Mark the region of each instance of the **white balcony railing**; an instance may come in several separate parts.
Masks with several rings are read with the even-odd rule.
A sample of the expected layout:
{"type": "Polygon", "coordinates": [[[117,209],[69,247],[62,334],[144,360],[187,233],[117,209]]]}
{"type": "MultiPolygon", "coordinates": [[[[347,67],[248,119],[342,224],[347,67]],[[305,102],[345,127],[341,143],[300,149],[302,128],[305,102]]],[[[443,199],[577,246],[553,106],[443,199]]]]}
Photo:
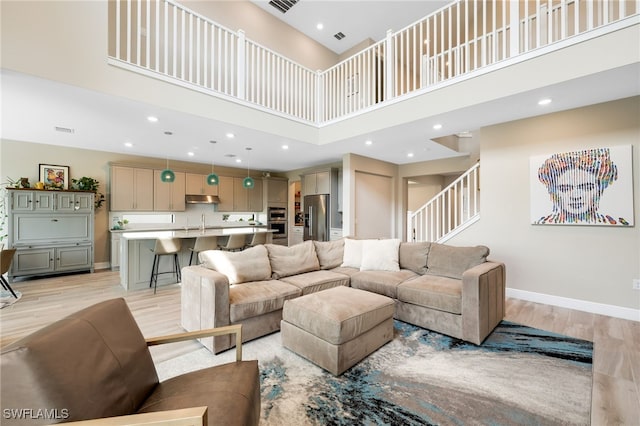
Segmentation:
{"type": "Polygon", "coordinates": [[[479,176],[479,163],[477,163],[426,203],[415,212],[407,211],[407,241],[418,241],[443,242],[477,221],[480,217],[479,176]]]}
{"type": "Polygon", "coordinates": [[[480,70],[486,67],[640,14],[640,0],[458,0],[396,33],[389,31],[386,38],[325,71],[312,71],[246,38],[242,31],[232,31],[170,0],[109,0],[109,63],[211,94],[244,103],[310,124],[319,125],[341,119],[413,93],[426,90],[445,81],[480,70]]]}

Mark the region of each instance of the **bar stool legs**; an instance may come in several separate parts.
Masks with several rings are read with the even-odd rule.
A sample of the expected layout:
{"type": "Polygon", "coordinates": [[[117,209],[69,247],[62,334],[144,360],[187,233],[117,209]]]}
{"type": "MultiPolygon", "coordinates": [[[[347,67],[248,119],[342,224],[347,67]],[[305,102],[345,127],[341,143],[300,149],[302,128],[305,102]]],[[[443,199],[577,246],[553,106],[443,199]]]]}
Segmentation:
{"type": "Polygon", "coordinates": [[[149,286],[154,288],[154,295],[157,290],[157,283],[158,275],[168,273],[175,274],[177,282],[181,282],[181,274],[178,254],[181,249],[181,239],[177,238],[168,238],[164,239],[157,239],[153,250],[154,256],[149,286]],[[173,255],[173,269],[170,271],[158,272],[160,260],[162,255],[173,255]]]}

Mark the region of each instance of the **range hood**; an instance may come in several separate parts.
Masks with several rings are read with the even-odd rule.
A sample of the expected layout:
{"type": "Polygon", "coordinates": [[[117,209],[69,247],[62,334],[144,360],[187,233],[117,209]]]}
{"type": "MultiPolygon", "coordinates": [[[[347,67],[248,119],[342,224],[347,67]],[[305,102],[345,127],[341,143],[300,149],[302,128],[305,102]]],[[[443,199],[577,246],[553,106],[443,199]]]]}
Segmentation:
{"type": "Polygon", "coordinates": [[[219,197],[215,195],[185,195],[185,202],[188,204],[218,204],[220,201],[219,197]]]}

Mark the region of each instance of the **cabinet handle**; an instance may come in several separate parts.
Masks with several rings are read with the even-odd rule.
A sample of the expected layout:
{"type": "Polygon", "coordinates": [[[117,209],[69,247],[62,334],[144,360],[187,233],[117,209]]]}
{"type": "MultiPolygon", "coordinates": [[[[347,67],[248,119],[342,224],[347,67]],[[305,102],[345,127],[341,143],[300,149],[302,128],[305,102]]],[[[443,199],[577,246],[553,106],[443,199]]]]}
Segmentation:
{"type": "Polygon", "coordinates": [[[58,222],[58,219],[51,219],[52,222],[58,222]]]}

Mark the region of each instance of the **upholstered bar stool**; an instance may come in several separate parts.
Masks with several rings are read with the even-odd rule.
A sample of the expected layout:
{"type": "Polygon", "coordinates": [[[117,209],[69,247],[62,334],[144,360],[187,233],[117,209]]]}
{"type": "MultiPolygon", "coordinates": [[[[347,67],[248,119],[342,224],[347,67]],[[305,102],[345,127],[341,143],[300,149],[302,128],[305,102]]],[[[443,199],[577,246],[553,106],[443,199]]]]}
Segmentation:
{"type": "Polygon", "coordinates": [[[236,251],[241,250],[245,247],[246,235],[244,234],[230,234],[227,241],[225,245],[220,247],[221,249],[229,251],[236,251]]]}
{"type": "Polygon", "coordinates": [[[218,236],[201,236],[197,237],[195,242],[194,247],[189,249],[191,252],[190,256],[189,265],[191,266],[195,252],[196,255],[200,252],[208,250],[214,250],[218,249],[218,236]]]}
{"type": "Polygon", "coordinates": [[[157,288],[157,279],[158,275],[166,273],[172,273],[176,275],[177,282],[181,282],[181,275],[178,254],[181,249],[182,240],[179,238],[157,238],[153,251],[154,257],[150,281],[150,287],[153,286],[155,295],[157,288]],[[158,272],[160,260],[160,257],[166,255],[173,255],[173,271],[158,272]]]}
{"type": "Polygon", "coordinates": [[[255,232],[252,236],[251,241],[246,246],[246,248],[256,246],[254,245],[266,244],[267,242],[267,237],[268,233],[266,232],[255,232]]]}

